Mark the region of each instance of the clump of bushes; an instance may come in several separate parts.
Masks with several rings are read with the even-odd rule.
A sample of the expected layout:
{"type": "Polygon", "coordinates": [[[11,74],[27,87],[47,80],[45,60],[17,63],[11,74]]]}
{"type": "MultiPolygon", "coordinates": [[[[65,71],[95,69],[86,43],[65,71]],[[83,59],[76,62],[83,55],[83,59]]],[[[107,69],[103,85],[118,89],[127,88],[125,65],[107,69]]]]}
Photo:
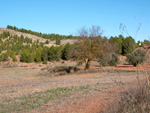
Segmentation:
{"type": "Polygon", "coordinates": [[[56,66],[52,67],[49,67],[41,69],[41,72],[38,74],[41,76],[59,76],[73,73],[77,72],[79,69],[77,67],[71,66],[56,66]]]}
{"type": "Polygon", "coordinates": [[[112,59],[107,63],[111,66],[115,66],[119,63],[119,59],[117,54],[113,54],[112,57],[112,59]]]}
{"type": "Polygon", "coordinates": [[[106,57],[104,59],[104,57],[100,59],[99,63],[100,63],[101,66],[115,66],[119,63],[119,59],[117,54],[112,54],[112,56],[110,58],[106,57]]]}
{"type": "Polygon", "coordinates": [[[129,53],[125,56],[127,57],[127,61],[128,63],[133,65],[136,66],[139,64],[143,63],[146,59],[146,51],[139,49],[137,49],[137,50],[131,53],[129,53]]]}

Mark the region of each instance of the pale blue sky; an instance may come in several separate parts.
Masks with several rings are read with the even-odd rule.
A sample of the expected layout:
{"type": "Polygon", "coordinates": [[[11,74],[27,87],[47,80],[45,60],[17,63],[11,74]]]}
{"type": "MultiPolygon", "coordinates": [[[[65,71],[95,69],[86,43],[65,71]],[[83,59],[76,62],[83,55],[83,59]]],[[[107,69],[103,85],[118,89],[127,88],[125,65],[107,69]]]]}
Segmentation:
{"type": "MultiPolygon", "coordinates": [[[[31,30],[44,33],[53,33],[65,35],[76,34],[78,30],[84,26],[88,28],[93,25],[100,26],[103,31],[104,29],[104,35],[108,37],[113,36],[117,36],[121,33],[119,29],[120,23],[124,24],[127,28],[130,35],[137,40],[143,41],[145,39],[150,39],[150,0],[0,0],[0,27],[5,27],[8,25],[16,26],[20,28],[30,29],[31,30]],[[143,23],[142,24],[139,31],[136,37],[135,36],[137,28],[139,23],[143,23]]],[[[124,36],[128,36],[125,33],[124,36]]]]}

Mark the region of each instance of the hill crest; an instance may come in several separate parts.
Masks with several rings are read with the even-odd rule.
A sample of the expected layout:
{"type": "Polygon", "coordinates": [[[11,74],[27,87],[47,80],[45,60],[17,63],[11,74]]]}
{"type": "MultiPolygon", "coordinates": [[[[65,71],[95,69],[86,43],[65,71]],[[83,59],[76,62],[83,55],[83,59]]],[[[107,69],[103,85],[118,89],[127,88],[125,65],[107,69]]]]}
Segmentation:
{"type": "MultiPolygon", "coordinates": [[[[21,35],[25,37],[27,37],[31,39],[35,42],[35,41],[39,40],[39,42],[43,42],[44,43],[48,40],[50,39],[46,39],[42,37],[37,36],[30,34],[17,31],[5,28],[0,27],[0,34],[4,32],[4,31],[8,32],[12,35],[16,35],[20,37],[21,35]]],[[[62,39],[61,42],[62,45],[64,45],[68,43],[72,44],[76,42],[76,40],[74,39],[62,39]]],[[[50,43],[48,44],[46,44],[44,45],[49,47],[52,46],[56,46],[56,41],[54,40],[55,41],[50,41],[50,43]]]]}

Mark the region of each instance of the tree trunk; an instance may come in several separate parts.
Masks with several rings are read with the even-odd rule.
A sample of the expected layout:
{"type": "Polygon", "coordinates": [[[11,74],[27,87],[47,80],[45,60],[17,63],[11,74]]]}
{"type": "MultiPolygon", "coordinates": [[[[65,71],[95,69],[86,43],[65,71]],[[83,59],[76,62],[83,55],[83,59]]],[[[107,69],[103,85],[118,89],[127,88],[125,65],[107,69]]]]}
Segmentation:
{"type": "Polygon", "coordinates": [[[89,69],[89,64],[86,64],[85,66],[85,70],[89,69]]]}
{"type": "Polygon", "coordinates": [[[86,59],[85,62],[85,70],[89,69],[89,68],[91,61],[88,59],[86,59]]]}

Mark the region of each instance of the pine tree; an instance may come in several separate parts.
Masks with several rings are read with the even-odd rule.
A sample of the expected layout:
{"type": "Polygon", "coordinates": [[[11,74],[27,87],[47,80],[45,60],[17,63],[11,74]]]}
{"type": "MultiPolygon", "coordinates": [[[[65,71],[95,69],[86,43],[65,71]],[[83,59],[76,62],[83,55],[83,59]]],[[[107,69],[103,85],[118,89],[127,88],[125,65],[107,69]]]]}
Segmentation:
{"type": "Polygon", "coordinates": [[[38,48],[35,58],[36,63],[37,62],[41,62],[42,61],[41,57],[42,53],[42,48],[38,48]]]}
{"type": "Polygon", "coordinates": [[[61,41],[58,37],[56,40],[56,45],[60,45],[61,41]]]}
{"type": "Polygon", "coordinates": [[[134,51],[136,46],[135,40],[130,36],[128,37],[126,37],[123,43],[123,54],[125,55],[134,51]]]}
{"type": "Polygon", "coordinates": [[[72,50],[73,46],[74,45],[72,45],[68,43],[67,43],[64,48],[62,52],[62,59],[64,60],[68,60],[70,56],[70,51],[72,50]]]}
{"type": "Polygon", "coordinates": [[[26,50],[24,50],[21,52],[20,59],[21,62],[26,62],[27,61],[28,53],[26,50]]]}
{"type": "Polygon", "coordinates": [[[34,59],[32,54],[30,53],[28,53],[26,60],[27,64],[28,63],[34,62],[34,59]]]}
{"type": "Polygon", "coordinates": [[[42,51],[42,53],[41,57],[42,61],[48,61],[48,47],[44,47],[42,51]]]}
{"type": "Polygon", "coordinates": [[[50,61],[54,61],[55,59],[55,47],[53,46],[51,46],[48,51],[48,60],[50,61]]]}

